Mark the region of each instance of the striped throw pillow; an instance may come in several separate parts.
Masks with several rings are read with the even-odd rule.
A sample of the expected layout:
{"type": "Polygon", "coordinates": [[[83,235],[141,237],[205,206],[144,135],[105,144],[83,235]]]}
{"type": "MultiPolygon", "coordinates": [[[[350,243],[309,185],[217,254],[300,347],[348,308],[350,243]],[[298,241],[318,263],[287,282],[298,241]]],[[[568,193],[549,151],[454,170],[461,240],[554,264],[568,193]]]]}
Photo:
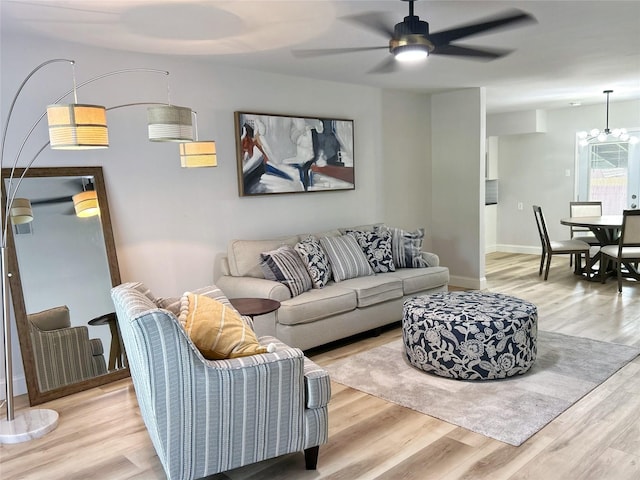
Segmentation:
{"type": "Polygon", "coordinates": [[[266,279],[282,283],[288,287],[292,296],[296,296],[312,288],[312,281],[302,260],[293,247],[287,245],[271,251],[261,253],[262,260],[261,267],[266,279]]]}
{"type": "Polygon", "coordinates": [[[328,256],[334,280],[338,282],[352,278],[363,276],[373,275],[374,273],[366,257],[353,236],[349,235],[344,235],[336,237],[324,237],[320,238],[321,244],[328,256]]]}
{"type": "Polygon", "coordinates": [[[388,231],[392,234],[392,249],[393,261],[396,268],[417,268],[428,267],[427,262],[423,259],[421,251],[425,232],[423,228],[419,228],[413,232],[406,231],[399,228],[389,227],[385,225],[377,225],[374,230],[379,232],[388,231]]]}

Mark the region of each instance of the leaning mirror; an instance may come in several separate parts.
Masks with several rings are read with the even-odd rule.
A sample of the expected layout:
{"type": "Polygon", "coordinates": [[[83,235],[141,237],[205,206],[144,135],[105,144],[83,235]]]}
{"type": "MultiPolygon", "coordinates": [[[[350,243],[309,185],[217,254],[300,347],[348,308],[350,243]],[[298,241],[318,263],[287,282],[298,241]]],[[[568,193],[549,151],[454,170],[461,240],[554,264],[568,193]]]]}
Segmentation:
{"type": "MultiPolygon", "coordinates": [[[[30,200],[31,212],[28,219],[12,218],[7,243],[10,288],[30,404],[34,405],[123,378],[129,374],[113,311],[109,288],[120,283],[120,279],[105,186],[101,167],[62,167],[58,168],[32,168],[27,171],[16,196],[30,200]]],[[[4,196],[11,173],[9,169],[2,169],[2,186],[4,196]]],[[[25,170],[18,169],[13,176],[19,178],[25,170]]]]}

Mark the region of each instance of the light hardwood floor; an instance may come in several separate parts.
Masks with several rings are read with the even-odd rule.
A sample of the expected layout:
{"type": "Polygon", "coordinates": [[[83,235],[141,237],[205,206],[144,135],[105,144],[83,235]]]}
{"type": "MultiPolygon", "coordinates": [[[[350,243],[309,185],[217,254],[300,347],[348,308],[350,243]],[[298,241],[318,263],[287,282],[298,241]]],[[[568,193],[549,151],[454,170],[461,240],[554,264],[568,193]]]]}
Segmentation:
{"type": "MultiPolygon", "coordinates": [[[[531,480],[620,480],[640,479],[640,357],[630,363],[519,447],[514,447],[334,383],[330,408],[329,443],[321,447],[317,471],[304,471],[303,454],[292,454],[210,477],[209,480],[401,479],[432,480],[488,479],[531,480]]],[[[58,429],[41,439],[23,444],[0,446],[0,476],[2,480],[25,479],[161,479],[165,478],[139,414],[133,389],[128,379],[44,404],[60,413],[58,429]]],[[[588,282],[572,275],[566,255],[554,258],[547,283],[538,276],[539,256],[496,253],[487,256],[488,290],[514,295],[538,305],[540,329],[631,345],[640,345],[640,284],[624,282],[622,295],[617,294],[615,281],[610,280],[604,285],[588,282]]],[[[384,343],[402,335],[396,325],[376,337],[364,337],[308,353],[318,364],[326,365],[335,360],[384,343]]],[[[27,401],[20,397],[19,406],[27,401]]]]}

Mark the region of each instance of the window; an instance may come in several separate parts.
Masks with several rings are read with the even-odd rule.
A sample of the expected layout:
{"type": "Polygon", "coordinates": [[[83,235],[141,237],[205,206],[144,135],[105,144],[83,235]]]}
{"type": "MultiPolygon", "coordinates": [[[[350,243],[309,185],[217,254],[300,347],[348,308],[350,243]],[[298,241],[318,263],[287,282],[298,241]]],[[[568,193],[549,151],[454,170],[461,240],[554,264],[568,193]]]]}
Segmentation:
{"type": "MultiPolygon", "coordinates": [[[[577,199],[587,201],[602,201],[603,209],[603,215],[620,215],[623,209],[638,208],[638,196],[640,192],[640,144],[632,141],[614,141],[600,142],[596,141],[583,145],[577,144],[577,199]]],[[[640,132],[629,132],[637,136],[640,132]]]]}

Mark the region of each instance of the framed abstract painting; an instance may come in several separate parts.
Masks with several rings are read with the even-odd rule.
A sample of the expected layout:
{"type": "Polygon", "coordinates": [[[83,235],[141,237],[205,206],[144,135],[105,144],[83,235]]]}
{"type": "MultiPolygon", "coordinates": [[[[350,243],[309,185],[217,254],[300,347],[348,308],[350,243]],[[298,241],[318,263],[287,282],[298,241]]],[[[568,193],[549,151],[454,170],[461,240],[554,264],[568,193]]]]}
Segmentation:
{"type": "Polygon", "coordinates": [[[342,119],[242,112],[235,112],[238,182],[240,196],[347,190],[353,190],[355,186],[353,121],[342,119]]]}

